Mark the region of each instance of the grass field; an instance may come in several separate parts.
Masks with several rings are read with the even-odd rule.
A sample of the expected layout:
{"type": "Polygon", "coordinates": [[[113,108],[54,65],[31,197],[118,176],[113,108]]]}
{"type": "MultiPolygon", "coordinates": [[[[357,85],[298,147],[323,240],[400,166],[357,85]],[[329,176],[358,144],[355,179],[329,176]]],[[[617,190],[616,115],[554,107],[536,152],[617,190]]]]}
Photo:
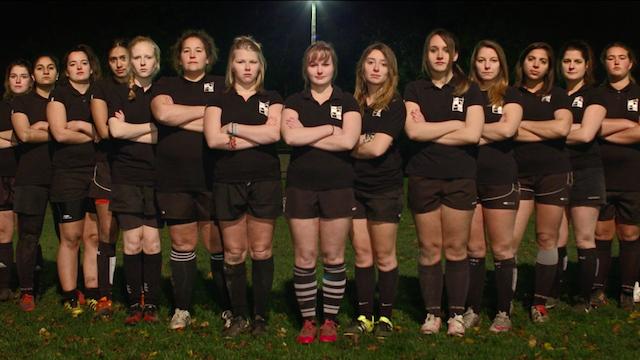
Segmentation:
{"type": "MultiPolygon", "coordinates": [[[[117,312],[111,320],[93,319],[89,312],[74,320],[65,314],[59,302],[55,262],[57,242],[49,217],[42,240],[45,264],[42,280],[43,292],[33,313],[22,313],[15,302],[0,303],[0,359],[105,358],[160,359],[170,358],[219,359],[320,358],[324,359],[343,358],[395,358],[399,359],[436,358],[526,359],[533,358],[595,358],[640,359],[640,312],[628,313],[616,308],[615,302],[588,315],[577,313],[564,303],[550,312],[551,322],[534,326],[529,319],[526,305],[531,297],[535,248],[530,227],[519,254],[519,279],[513,318],[514,330],[508,334],[492,335],[488,330],[493,314],[492,262],[488,258],[489,270],[485,295],[487,302],[480,327],[473,329],[463,338],[449,338],[442,332],[435,336],[421,336],[418,331],[424,315],[416,272],[417,245],[413,223],[406,210],[399,229],[398,250],[401,277],[394,316],[396,334],[383,343],[367,335],[355,343],[344,338],[333,344],[298,345],[295,340],[300,323],[292,282],[292,249],[287,227],[283,219],[279,219],[275,237],[275,276],[268,335],[260,338],[244,336],[231,340],[221,338],[222,322],[219,317],[220,310],[213,300],[208,258],[201,247],[198,254],[198,278],[192,314],[195,320],[191,328],[183,332],[174,332],[167,329],[171,299],[168,259],[169,241],[165,233],[163,237],[164,260],[163,271],[164,296],[161,305],[161,323],[153,325],[144,324],[134,327],[124,327],[123,322],[125,316],[121,248],[119,243],[115,290],[117,312]]],[[[339,319],[341,324],[347,325],[354,314],[353,256],[350,249],[347,256],[349,283],[339,319]]],[[[575,279],[575,247],[571,246],[569,277],[575,279]]],[[[610,297],[614,300],[618,282],[615,261],[610,297]]]]}

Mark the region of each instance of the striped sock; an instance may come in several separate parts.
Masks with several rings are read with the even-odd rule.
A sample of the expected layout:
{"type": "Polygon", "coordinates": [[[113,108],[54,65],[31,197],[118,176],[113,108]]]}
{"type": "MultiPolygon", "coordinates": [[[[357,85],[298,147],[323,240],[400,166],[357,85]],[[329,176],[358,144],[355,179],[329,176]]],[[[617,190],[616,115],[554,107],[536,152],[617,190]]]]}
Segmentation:
{"type": "Polygon", "coordinates": [[[324,266],[323,286],[322,290],[323,296],[323,307],[324,319],[335,321],[339,310],[341,301],[344,295],[346,284],[346,268],[344,263],[332,265],[326,264],[324,266]]]}
{"type": "Polygon", "coordinates": [[[305,320],[313,320],[316,316],[317,288],[316,272],[315,268],[306,269],[295,266],[294,269],[294,285],[296,297],[298,302],[302,317],[305,320]]]}
{"type": "Polygon", "coordinates": [[[175,307],[182,310],[189,310],[191,303],[191,299],[193,291],[194,281],[196,269],[196,255],[195,251],[182,252],[172,249],[170,256],[170,263],[172,274],[173,291],[174,295],[175,307]]]}

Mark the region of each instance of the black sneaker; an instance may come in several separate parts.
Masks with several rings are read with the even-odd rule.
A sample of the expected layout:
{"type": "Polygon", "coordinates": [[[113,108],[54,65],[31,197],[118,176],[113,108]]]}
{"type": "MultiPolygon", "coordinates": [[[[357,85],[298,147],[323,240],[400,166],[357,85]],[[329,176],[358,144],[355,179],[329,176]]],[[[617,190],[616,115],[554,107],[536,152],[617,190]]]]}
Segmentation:
{"type": "Polygon", "coordinates": [[[620,295],[620,300],[619,304],[622,309],[629,312],[634,311],[635,305],[633,299],[633,295],[629,294],[624,294],[624,293],[620,295]]]}
{"type": "Polygon", "coordinates": [[[251,334],[254,336],[260,336],[266,334],[267,330],[267,320],[260,316],[256,316],[252,324],[252,329],[251,334]]]}
{"type": "Polygon", "coordinates": [[[394,330],[393,325],[390,319],[382,315],[375,324],[374,331],[373,329],[374,336],[380,340],[383,340],[387,338],[392,335],[394,330]]]}
{"type": "Polygon", "coordinates": [[[222,333],[225,338],[232,338],[244,333],[248,333],[251,329],[251,325],[249,321],[245,317],[241,316],[237,316],[232,319],[229,327],[223,329],[222,333]]]}

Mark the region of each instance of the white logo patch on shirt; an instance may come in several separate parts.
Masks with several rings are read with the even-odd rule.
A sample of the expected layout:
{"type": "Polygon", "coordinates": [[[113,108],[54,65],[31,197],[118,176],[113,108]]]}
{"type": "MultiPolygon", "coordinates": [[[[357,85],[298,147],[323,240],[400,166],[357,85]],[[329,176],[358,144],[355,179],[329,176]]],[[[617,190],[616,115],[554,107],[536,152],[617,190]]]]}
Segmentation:
{"type": "Polygon", "coordinates": [[[207,82],[203,84],[203,91],[207,93],[213,93],[215,90],[215,83],[213,82],[207,82]]]}
{"type": "Polygon", "coordinates": [[[503,114],[503,107],[501,106],[492,105],[491,110],[493,114],[503,114]]]}
{"type": "Polygon", "coordinates": [[[628,100],[627,105],[627,110],[629,111],[638,112],[638,98],[634,98],[636,99],[632,99],[628,100]]]}
{"type": "Polygon", "coordinates": [[[551,101],[551,95],[546,95],[548,96],[545,96],[541,98],[541,102],[543,102],[550,103],[551,101]]]}
{"type": "Polygon", "coordinates": [[[342,119],[342,106],[334,106],[332,105],[330,110],[330,114],[331,118],[336,119],[341,121],[342,119]]]}
{"type": "Polygon", "coordinates": [[[584,108],[583,107],[584,100],[582,96],[578,96],[573,100],[572,105],[572,107],[580,108],[584,108]]]}
{"type": "Polygon", "coordinates": [[[373,110],[372,115],[374,117],[381,117],[382,109],[378,110],[373,110]]]}
{"type": "Polygon", "coordinates": [[[464,97],[454,97],[452,102],[452,106],[451,111],[459,112],[463,112],[464,110],[464,97]]]}
{"type": "Polygon", "coordinates": [[[264,102],[260,101],[259,100],[258,108],[258,112],[263,115],[268,116],[269,109],[269,105],[270,105],[269,101],[264,102]]]}

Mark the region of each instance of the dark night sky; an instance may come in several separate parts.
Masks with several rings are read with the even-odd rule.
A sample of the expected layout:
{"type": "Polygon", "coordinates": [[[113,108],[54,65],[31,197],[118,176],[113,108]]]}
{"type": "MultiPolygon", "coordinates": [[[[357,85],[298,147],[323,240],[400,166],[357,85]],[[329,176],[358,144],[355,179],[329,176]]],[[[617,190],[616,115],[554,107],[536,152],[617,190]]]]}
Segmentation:
{"type": "MultiPolygon", "coordinates": [[[[220,59],[213,72],[219,74],[224,72],[229,46],[236,35],[250,34],[262,43],[268,64],[266,86],[279,91],[285,96],[302,88],[301,69],[301,56],[310,39],[310,6],[308,1],[290,2],[51,2],[46,3],[24,1],[3,3],[0,7],[5,19],[0,25],[6,46],[0,55],[0,65],[3,69],[9,61],[21,57],[30,58],[43,51],[49,51],[61,58],[67,49],[78,43],[90,44],[103,61],[106,57],[106,51],[114,38],[150,35],[163,49],[162,75],[173,75],[168,59],[169,48],[182,31],[188,28],[203,28],[213,36],[220,51],[220,59]],[[20,20],[24,25],[15,25],[20,20]]],[[[318,38],[334,43],[339,59],[338,85],[349,91],[353,89],[355,65],[363,49],[374,40],[384,41],[396,51],[401,71],[401,90],[407,82],[420,76],[420,55],[426,34],[436,27],[443,27],[455,33],[461,41],[461,64],[466,71],[471,50],[476,42],[485,38],[495,39],[505,47],[511,68],[522,48],[534,41],[547,41],[557,50],[566,40],[577,38],[587,40],[598,54],[604,45],[614,40],[622,40],[640,52],[640,42],[637,25],[640,3],[626,2],[432,2],[319,2],[317,24],[318,38]]]]}

